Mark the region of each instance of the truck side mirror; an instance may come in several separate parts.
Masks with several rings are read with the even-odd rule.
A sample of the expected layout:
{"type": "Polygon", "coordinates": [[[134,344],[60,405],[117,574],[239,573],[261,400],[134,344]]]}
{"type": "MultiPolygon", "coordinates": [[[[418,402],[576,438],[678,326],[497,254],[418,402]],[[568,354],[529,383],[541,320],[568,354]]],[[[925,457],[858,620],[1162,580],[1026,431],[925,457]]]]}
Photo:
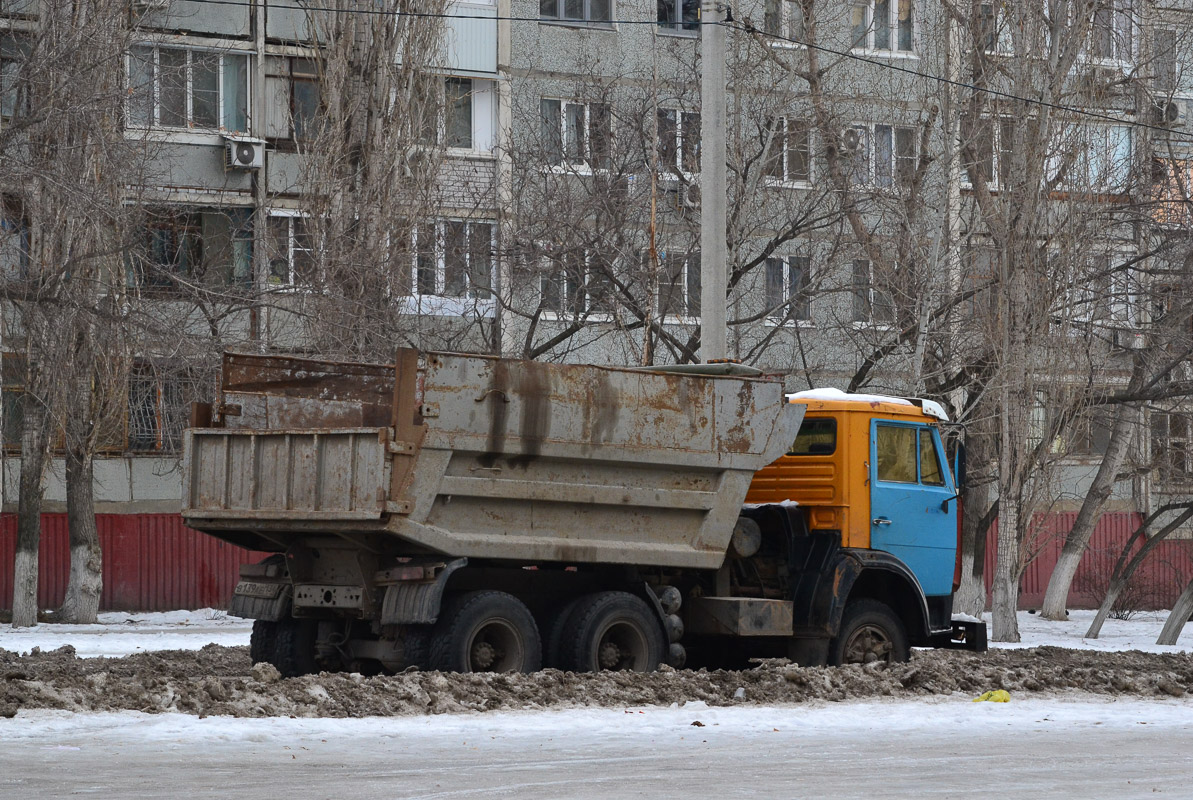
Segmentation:
{"type": "Polygon", "coordinates": [[[963,442],[958,441],[954,457],[954,463],[953,467],[956,490],[960,492],[965,484],[965,446],[963,442]]]}

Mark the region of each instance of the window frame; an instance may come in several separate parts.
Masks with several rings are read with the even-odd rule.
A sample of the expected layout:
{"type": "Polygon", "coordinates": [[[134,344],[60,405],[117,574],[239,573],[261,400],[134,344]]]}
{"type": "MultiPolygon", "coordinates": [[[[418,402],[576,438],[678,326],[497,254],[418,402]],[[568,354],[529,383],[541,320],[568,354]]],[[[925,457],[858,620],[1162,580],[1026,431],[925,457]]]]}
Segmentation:
{"type": "Polygon", "coordinates": [[[540,97],[539,110],[539,135],[543,145],[545,168],[561,172],[588,174],[607,172],[612,158],[612,108],[609,103],[577,100],[545,95],[540,97]],[[582,110],[582,130],[578,139],[574,140],[578,148],[577,158],[572,158],[569,149],[569,112],[577,109],[582,110]],[[601,118],[607,127],[598,137],[594,132],[594,116],[601,118]],[[547,111],[547,104],[558,104],[558,114],[547,111]],[[558,127],[552,126],[549,133],[546,129],[551,118],[557,119],[558,127]],[[594,146],[604,141],[599,156],[594,150],[594,146]],[[593,109],[602,109],[599,114],[594,115],[593,109]],[[600,164],[594,163],[599,157],[604,161],[600,164]]]}
{"type": "Polygon", "coordinates": [[[252,206],[217,206],[193,204],[167,205],[147,207],[144,224],[139,227],[140,242],[144,249],[131,251],[126,262],[126,280],[129,288],[140,292],[171,294],[180,292],[186,283],[210,287],[218,287],[225,291],[250,288],[255,284],[253,250],[255,243],[254,228],[257,218],[252,206]],[[227,218],[229,262],[209,265],[207,248],[215,245],[204,240],[204,215],[221,215],[227,218]],[[171,252],[180,253],[187,249],[194,249],[184,266],[178,257],[171,263],[155,260],[158,243],[162,241],[171,252]],[[247,247],[242,274],[238,277],[238,246],[247,247]],[[221,279],[214,282],[208,274],[208,268],[227,270],[221,279]],[[175,240],[155,239],[155,232],[165,232],[175,240]],[[191,237],[184,245],[182,237],[191,237]]]}
{"type": "Polygon", "coordinates": [[[764,266],[764,302],[768,310],[767,321],[775,325],[809,327],[813,325],[811,310],[811,260],[810,256],[789,255],[767,257],[764,266]],[[771,281],[776,267],[780,276],[779,282],[771,281]],[[777,286],[782,296],[776,296],[772,291],[777,286]],[[793,276],[798,274],[798,279],[793,276]]]}
{"type": "Polygon", "coordinates": [[[846,158],[849,177],[854,186],[883,190],[897,190],[903,188],[913,177],[919,161],[919,129],[914,126],[872,122],[856,122],[848,125],[842,135],[852,131],[857,132],[860,140],[856,150],[843,149],[846,158]],[[899,155],[898,144],[900,134],[904,134],[911,144],[912,149],[910,155],[899,155]],[[889,144],[885,151],[880,151],[880,137],[884,134],[889,135],[889,144]],[[900,169],[900,163],[909,163],[906,173],[900,169]]]}
{"type": "Polygon", "coordinates": [[[700,36],[700,4],[698,0],[659,0],[657,6],[656,23],[661,34],[694,38],[700,36]],[[694,19],[686,16],[684,12],[694,7],[696,13],[694,19]],[[668,6],[667,19],[663,19],[662,13],[668,6]]]}
{"type": "Polygon", "coordinates": [[[804,40],[806,33],[806,14],[803,0],[763,0],[763,14],[761,30],[765,34],[775,38],[770,41],[771,46],[807,48],[804,40]]]}
{"type": "Polygon", "coordinates": [[[540,0],[539,21],[543,23],[550,23],[572,25],[599,28],[613,28],[616,17],[614,0],[579,0],[582,10],[579,16],[567,14],[567,6],[576,0],[540,0]],[[593,5],[599,2],[604,2],[606,16],[602,18],[594,17],[592,11],[593,5]],[[547,14],[543,11],[549,4],[554,5],[556,14],[547,14]]]}
{"type": "Polygon", "coordinates": [[[877,279],[873,262],[865,257],[851,260],[850,294],[851,298],[851,322],[855,328],[871,328],[884,330],[893,328],[897,320],[897,309],[890,286],[884,288],[877,279]],[[875,308],[889,308],[889,319],[878,319],[875,314],[875,308]],[[860,264],[865,264],[866,281],[864,286],[858,281],[860,264]],[[859,309],[865,309],[864,314],[859,309]]]}
{"type": "Polygon", "coordinates": [[[495,220],[445,217],[413,225],[411,231],[409,272],[404,276],[398,276],[403,292],[400,296],[418,303],[428,300],[493,303],[495,298],[496,252],[497,225],[495,220]],[[472,261],[478,254],[474,237],[481,226],[487,228],[487,285],[478,288],[472,261]],[[457,253],[464,258],[460,265],[450,263],[449,243],[449,226],[463,225],[463,245],[457,253]],[[461,292],[448,294],[449,282],[457,277],[451,274],[456,268],[460,268],[459,278],[463,280],[461,292]],[[430,250],[425,248],[422,239],[429,231],[433,239],[430,250]],[[427,276],[433,277],[434,286],[432,291],[424,291],[427,276]],[[428,255],[432,258],[430,264],[423,261],[428,255]]]}
{"type": "Polygon", "coordinates": [[[700,262],[701,255],[699,250],[677,251],[659,250],[658,255],[658,277],[655,298],[655,305],[659,318],[665,322],[682,323],[697,323],[700,319],[700,299],[701,283],[700,262]],[[682,299],[682,310],[678,313],[671,307],[664,308],[664,291],[668,299],[677,296],[682,299]],[[673,269],[677,263],[680,269],[673,269]]]}
{"type": "Polygon", "coordinates": [[[850,50],[883,55],[890,57],[918,58],[919,24],[915,0],[854,0],[846,7],[848,14],[847,21],[850,34],[850,50]],[[880,30],[874,22],[881,6],[886,16],[885,35],[887,46],[881,46],[880,30]],[[908,45],[902,46],[904,29],[899,20],[900,7],[905,2],[907,6],[910,19],[906,28],[908,45]],[[858,19],[857,13],[860,9],[863,18],[858,19]]]}
{"type": "MultiPolygon", "coordinates": [[[[607,322],[613,319],[611,296],[602,298],[592,290],[602,282],[593,280],[595,272],[592,265],[601,264],[612,273],[616,270],[616,259],[610,254],[602,254],[593,248],[585,247],[578,252],[565,253],[562,258],[545,257],[542,271],[539,276],[539,303],[545,319],[581,319],[591,322],[607,322]],[[551,305],[546,302],[548,291],[557,295],[557,302],[551,305]],[[574,256],[579,255],[579,259],[567,259],[569,255],[574,256]]],[[[607,289],[612,289],[613,283],[606,274],[607,289]]]]}
{"type": "Polygon", "coordinates": [[[776,118],[768,125],[770,142],[767,152],[764,156],[764,169],[767,181],[770,185],[803,188],[811,186],[814,180],[813,137],[812,124],[804,120],[785,115],[776,118]],[[792,175],[791,165],[792,153],[802,151],[806,176],[792,175]],[[792,145],[793,136],[797,136],[802,133],[804,143],[792,145]],[[780,174],[775,175],[774,164],[778,164],[780,174]]]}
{"type": "Polygon", "coordinates": [[[253,100],[252,90],[253,52],[238,49],[193,47],[151,41],[134,44],[125,55],[127,91],[128,96],[124,106],[125,124],[128,129],[160,131],[167,133],[241,134],[250,135],[256,126],[252,118],[253,100]],[[185,125],[173,125],[162,122],[163,99],[161,51],[176,51],[185,53],[185,125]],[[196,53],[214,55],[216,59],[216,98],[217,120],[214,126],[196,123],[194,106],[195,88],[194,62],[196,53]],[[242,58],[244,76],[243,93],[243,105],[236,113],[244,116],[244,129],[233,127],[226,117],[227,58],[242,58]],[[152,53],[152,74],[149,84],[149,121],[134,120],[134,107],[144,95],[140,94],[141,88],[134,84],[134,62],[138,60],[138,51],[152,53]]]}
{"type": "Polygon", "coordinates": [[[658,154],[659,176],[664,179],[679,176],[689,179],[699,176],[702,140],[702,114],[698,111],[691,111],[673,107],[658,107],[656,117],[656,146],[658,154]],[[669,124],[670,132],[665,142],[663,121],[667,114],[673,117],[669,124]],[[690,137],[695,139],[694,152],[693,145],[689,141],[690,137]]]}

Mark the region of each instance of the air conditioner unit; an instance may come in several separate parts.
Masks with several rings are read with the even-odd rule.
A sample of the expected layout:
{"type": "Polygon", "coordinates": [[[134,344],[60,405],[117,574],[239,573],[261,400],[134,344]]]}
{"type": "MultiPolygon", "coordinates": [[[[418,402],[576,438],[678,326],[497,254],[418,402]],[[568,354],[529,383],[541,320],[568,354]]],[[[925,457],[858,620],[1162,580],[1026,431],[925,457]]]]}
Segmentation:
{"type": "Polygon", "coordinates": [[[841,136],[842,150],[847,154],[852,154],[857,151],[861,143],[861,135],[858,129],[852,128],[848,128],[843,131],[841,136]]]}
{"type": "Polygon", "coordinates": [[[1136,331],[1124,329],[1115,329],[1114,334],[1114,345],[1118,348],[1126,350],[1138,350],[1146,347],[1146,337],[1144,333],[1136,331]]]}
{"type": "Polygon", "coordinates": [[[1187,120],[1187,106],[1178,100],[1158,99],[1153,101],[1152,108],[1152,120],[1153,124],[1169,127],[1183,127],[1187,120]]]}
{"type": "Polygon", "coordinates": [[[262,168],[264,164],[265,144],[262,140],[244,137],[225,136],[224,161],[226,170],[253,170],[262,168]]]}

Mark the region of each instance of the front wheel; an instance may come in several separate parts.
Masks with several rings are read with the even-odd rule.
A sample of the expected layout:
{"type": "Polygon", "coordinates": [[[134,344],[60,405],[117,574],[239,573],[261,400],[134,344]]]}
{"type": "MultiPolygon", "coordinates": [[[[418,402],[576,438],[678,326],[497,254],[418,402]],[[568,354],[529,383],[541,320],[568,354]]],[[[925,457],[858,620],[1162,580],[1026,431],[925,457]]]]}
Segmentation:
{"type": "Polygon", "coordinates": [[[428,662],[432,669],[454,672],[534,672],[542,667],[541,638],[533,616],[527,607],[515,597],[505,592],[487,590],[461,594],[446,604],[431,635],[428,662]]]}
{"type": "Polygon", "coordinates": [[[829,663],[838,666],[846,664],[867,664],[877,662],[890,664],[907,661],[909,657],[908,636],[902,623],[890,607],[883,603],[870,599],[861,599],[850,602],[845,608],[838,636],[829,643],[829,663]]]}

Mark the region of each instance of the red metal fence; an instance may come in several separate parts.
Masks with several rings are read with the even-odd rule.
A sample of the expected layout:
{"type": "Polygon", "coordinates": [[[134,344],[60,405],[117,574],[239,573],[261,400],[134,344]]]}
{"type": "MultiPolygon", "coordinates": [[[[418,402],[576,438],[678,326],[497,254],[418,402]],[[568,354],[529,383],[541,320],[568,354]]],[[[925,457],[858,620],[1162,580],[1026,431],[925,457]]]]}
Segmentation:
{"type": "MultiPolygon", "coordinates": [[[[103,555],[103,584],[101,610],[171,610],[226,606],[237,579],[239,564],[258,560],[263,556],[228,544],[185,527],[179,514],[98,514],[97,523],[103,555]]],[[[62,603],[68,579],[70,561],[66,514],[44,514],[39,557],[39,607],[54,608],[62,603]]],[[[16,534],[15,514],[0,515],[0,608],[11,608],[13,586],[12,573],[16,534]]]]}
{"type": "MultiPolygon", "coordinates": [[[[1142,515],[1129,512],[1104,513],[1095,528],[1089,547],[1078,568],[1069,596],[1069,608],[1097,608],[1108,584],[1110,574],[1123,546],[1142,521],[1142,515]]],[[[1168,540],[1158,544],[1154,551],[1144,560],[1130,583],[1134,601],[1141,609],[1170,608],[1185,585],[1193,576],[1193,540],[1168,540]]],[[[1039,608],[1062,547],[1064,538],[1076,519],[1076,512],[1064,512],[1038,517],[1040,549],[1034,560],[1029,564],[1021,580],[1019,602],[1020,608],[1039,608]]],[[[985,579],[989,591],[995,567],[995,546],[997,531],[995,527],[990,538],[985,560],[985,579]]]]}
{"type": "MultiPolygon", "coordinates": [[[[169,610],[225,606],[235,585],[239,564],[259,560],[263,554],[251,552],[186,528],[178,514],[99,514],[97,520],[104,557],[104,584],[100,607],[106,610],[169,610]]],[[[1134,513],[1105,513],[1095,530],[1090,547],[1078,571],[1070,597],[1071,608],[1095,608],[1122,546],[1142,519],[1134,513]]],[[[1193,540],[1164,541],[1142,565],[1136,580],[1144,607],[1168,608],[1193,574],[1193,540]]],[[[56,608],[62,601],[69,573],[69,549],[65,514],[44,514],[39,562],[39,605],[44,608],[56,608]]],[[[1039,607],[1066,533],[1073,523],[1076,513],[1059,513],[1045,519],[1047,540],[1037,558],[1030,564],[1021,581],[1020,607],[1039,607]]],[[[15,515],[0,515],[0,608],[11,608],[15,515]]],[[[994,532],[986,560],[987,586],[994,574],[994,532]]]]}

